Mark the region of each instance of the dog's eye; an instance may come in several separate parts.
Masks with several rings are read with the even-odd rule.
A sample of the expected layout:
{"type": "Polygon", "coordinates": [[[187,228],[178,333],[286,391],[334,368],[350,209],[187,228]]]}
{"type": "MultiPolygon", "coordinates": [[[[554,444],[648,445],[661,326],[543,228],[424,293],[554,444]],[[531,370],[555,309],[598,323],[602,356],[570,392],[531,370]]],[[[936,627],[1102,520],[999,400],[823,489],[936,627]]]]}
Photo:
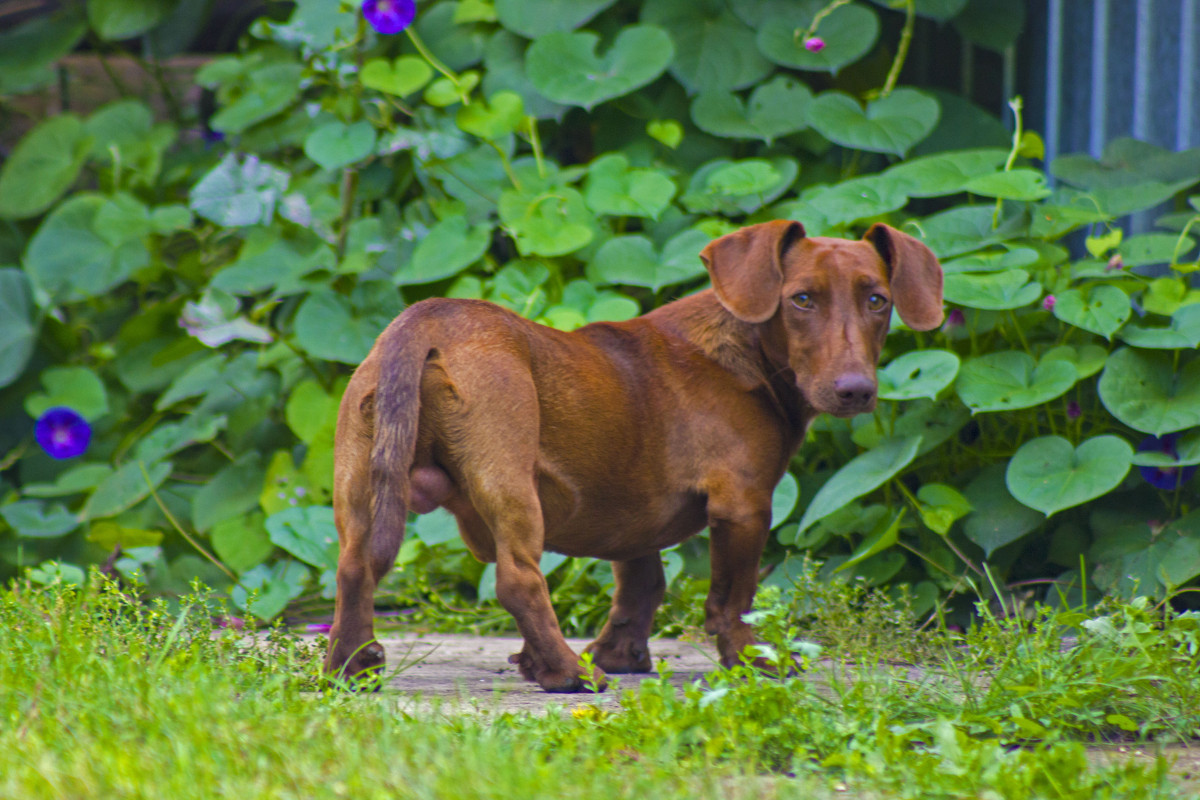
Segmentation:
{"type": "Polygon", "coordinates": [[[810,293],[802,292],[792,296],[792,303],[798,308],[805,310],[809,310],[814,307],[814,303],[810,293]]]}
{"type": "Polygon", "coordinates": [[[879,294],[871,294],[868,299],[868,306],[871,311],[881,311],[885,309],[888,303],[887,298],[879,294]]]}

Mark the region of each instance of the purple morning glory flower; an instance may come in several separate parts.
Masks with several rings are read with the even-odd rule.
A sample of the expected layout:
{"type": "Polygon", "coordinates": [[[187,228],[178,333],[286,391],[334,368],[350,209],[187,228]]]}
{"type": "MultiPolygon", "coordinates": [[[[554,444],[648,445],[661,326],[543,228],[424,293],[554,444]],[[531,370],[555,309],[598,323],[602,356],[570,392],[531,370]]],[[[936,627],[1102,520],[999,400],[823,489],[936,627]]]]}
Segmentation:
{"type": "Polygon", "coordinates": [[[949,311],[942,326],[943,330],[951,330],[965,325],[965,315],[961,309],[955,308],[949,311]]]}
{"type": "Polygon", "coordinates": [[[365,0],[362,6],[363,14],[367,21],[378,33],[388,35],[400,33],[412,23],[416,14],[415,0],[365,0]]]}
{"type": "Polygon", "coordinates": [[[804,40],[804,46],[806,50],[813,53],[820,52],[826,45],[825,41],[819,37],[814,36],[804,40]]]}
{"type": "Polygon", "coordinates": [[[1067,413],[1068,419],[1074,420],[1079,418],[1082,414],[1081,407],[1077,401],[1072,400],[1068,402],[1067,409],[1067,413]]]}
{"type": "Polygon", "coordinates": [[[331,631],[331,624],[327,623],[310,623],[305,626],[305,631],[312,633],[327,633],[331,631]]]}
{"type": "Polygon", "coordinates": [[[48,455],[56,459],[69,459],[79,456],[87,450],[91,437],[91,427],[84,418],[72,409],[65,407],[53,407],[44,412],[35,424],[35,439],[48,455]]]}
{"type": "MultiPolygon", "coordinates": [[[[1146,481],[1157,488],[1167,490],[1174,490],[1191,479],[1197,469],[1197,464],[1180,467],[1166,467],[1138,466],[1139,472],[1146,481]]],[[[1138,452],[1153,451],[1165,453],[1174,458],[1179,458],[1175,445],[1178,438],[1178,433],[1169,433],[1162,437],[1148,436],[1137,447],[1138,452]]]]}

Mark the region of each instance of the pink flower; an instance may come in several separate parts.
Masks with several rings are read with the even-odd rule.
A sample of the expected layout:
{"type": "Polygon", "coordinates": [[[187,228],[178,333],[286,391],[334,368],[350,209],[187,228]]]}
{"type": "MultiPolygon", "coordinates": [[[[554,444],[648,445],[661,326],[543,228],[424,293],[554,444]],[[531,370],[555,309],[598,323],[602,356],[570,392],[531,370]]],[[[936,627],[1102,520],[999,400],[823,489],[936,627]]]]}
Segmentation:
{"type": "Polygon", "coordinates": [[[416,14],[416,8],[414,0],[364,0],[362,7],[363,14],[367,21],[378,33],[388,35],[400,33],[412,23],[416,14]]]}
{"type": "Polygon", "coordinates": [[[814,36],[807,38],[804,42],[804,46],[807,51],[814,53],[820,52],[826,45],[825,41],[819,37],[814,36]]]}
{"type": "Polygon", "coordinates": [[[1067,409],[1067,417],[1072,420],[1079,418],[1082,413],[1081,408],[1076,401],[1073,400],[1068,402],[1067,409]]]}
{"type": "Polygon", "coordinates": [[[1052,311],[1056,303],[1056,299],[1054,295],[1050,294],[1051,295],[1047,295],[1043,301],[1043,308],[1047,311],[1052,311]]]}
{"type": "Polygon", "coordinates": [[[961,309],[955,308],[949,311],[943,324],[942,329],[947,331],[960,327],[965,324],[965,315],[961,309]]]}
{"type": "Polygon", "coordinates": [[[325,623],[310,623],[305,626],[305,631],[312,633],[328,633],[331,629],[331,624],[325,623]]]}

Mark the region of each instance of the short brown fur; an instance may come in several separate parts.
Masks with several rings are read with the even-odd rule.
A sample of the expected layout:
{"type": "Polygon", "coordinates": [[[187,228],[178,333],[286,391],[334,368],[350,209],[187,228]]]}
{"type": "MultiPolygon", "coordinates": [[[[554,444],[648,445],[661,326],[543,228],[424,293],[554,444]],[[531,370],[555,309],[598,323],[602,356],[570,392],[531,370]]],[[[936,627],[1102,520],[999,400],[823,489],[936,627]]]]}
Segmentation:
{"type": "Polygon", "coordinates": [[[373,636],[373,592],[396,558],[408,512],[426,513],[440,506],[452,512],[473,555],[497,563],[497,597],[515,619],[526,644],[512,659],[524,676],[551,692],[583,690],[579,659],[562,637],[538,563],[544,550],[613,560],[616,588],[608,623],[587,649],[600,669],[611,673],[650,671],[649,634],[665,585],[659,552],[709,527],[712,580],[706,604],[706,630],[715,635],[722,663],[733,664],[756,637],[741,617],[752,605],[761,553],[769,532],[771,495],[813,417],[822,412],[848,417],[875,407],[875,370],[894,304],[901,318],[913,328],[930,329],[942,321],[942,272],[934,255],[916,239],[883,225],[874,225],[862,241],[806,237],[799,222],[777,221],[744,228],[711,242],[701,254],[714,286],[626,322],[591,324],[568,334],[544,327],[483,301],[432,299],[415,304],[393,321],[355,373],[341,402],[336,437],[334,507],[340,542],[337,602],[326,669],[348,675],[381,668],[385,654],[373,636]]]}

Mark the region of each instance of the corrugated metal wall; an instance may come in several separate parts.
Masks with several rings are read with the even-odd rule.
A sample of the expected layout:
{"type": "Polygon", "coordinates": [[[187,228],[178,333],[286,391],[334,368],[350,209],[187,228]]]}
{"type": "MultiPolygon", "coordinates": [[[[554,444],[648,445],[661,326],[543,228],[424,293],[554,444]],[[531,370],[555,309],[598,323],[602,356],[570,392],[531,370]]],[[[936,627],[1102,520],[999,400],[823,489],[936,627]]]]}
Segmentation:
{"type": "Polygon", "coordinates": [[[1106,142],[1126,135],[1177,151],[1200,146],[1200,0],[1030,0],[1027,30],[1022,50],[1030,69],[1022,69],[1031,126],[1044,132],[1048,161],[1061,154],[1085,152],[1099,157],[1106,142]]]}

